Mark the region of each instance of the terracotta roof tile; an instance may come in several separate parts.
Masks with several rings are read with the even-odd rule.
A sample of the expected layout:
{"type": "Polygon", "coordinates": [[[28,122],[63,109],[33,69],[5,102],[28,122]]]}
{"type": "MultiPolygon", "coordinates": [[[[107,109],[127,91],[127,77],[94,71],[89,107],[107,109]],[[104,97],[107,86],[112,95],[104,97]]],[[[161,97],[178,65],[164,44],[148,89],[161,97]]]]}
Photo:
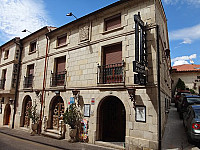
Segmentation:
{"type": "Polygon", "coordinates": [[[172,68],[177,70],[175,71],[200,71],[200,65],[192,64],[186,64],[182,65],[174,66],[172,68]]]}

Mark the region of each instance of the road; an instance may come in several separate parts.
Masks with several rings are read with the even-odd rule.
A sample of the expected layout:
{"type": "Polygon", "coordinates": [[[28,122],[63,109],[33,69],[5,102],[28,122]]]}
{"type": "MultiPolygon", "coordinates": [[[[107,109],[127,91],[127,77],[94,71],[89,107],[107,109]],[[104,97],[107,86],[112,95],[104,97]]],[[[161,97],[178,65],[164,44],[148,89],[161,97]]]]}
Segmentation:
{"type": "Polygon", "coordinates": [[[52,147],[41,144],[18,138],[8,135],[0,133],[0,150],[62,150],[54,147],[52,147]]]}
{"type": "Polygon", "coordinates": [[[162,141],[162,150],[176,149],[185,150],[200,150],[200,144],[197,143],[193,145],[189,143],[188,142],[186,134],[183,126],[183,122],[179,117],[178,113],[174,105],[174,103],[172,103],[171,109],[169,111],[168,121],[167,122],[164,135],[162,141]]]}

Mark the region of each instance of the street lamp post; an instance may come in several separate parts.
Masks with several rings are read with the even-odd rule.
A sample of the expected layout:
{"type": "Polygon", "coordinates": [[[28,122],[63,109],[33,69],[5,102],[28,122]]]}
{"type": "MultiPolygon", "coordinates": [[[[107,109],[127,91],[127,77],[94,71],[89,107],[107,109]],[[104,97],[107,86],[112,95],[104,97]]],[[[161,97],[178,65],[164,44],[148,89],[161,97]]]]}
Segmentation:
{"type": "Polygon", "coordinates": [[[67,16],[72,16],[77,19],[79,19],[71,12],[66,15],[67,16]]]}

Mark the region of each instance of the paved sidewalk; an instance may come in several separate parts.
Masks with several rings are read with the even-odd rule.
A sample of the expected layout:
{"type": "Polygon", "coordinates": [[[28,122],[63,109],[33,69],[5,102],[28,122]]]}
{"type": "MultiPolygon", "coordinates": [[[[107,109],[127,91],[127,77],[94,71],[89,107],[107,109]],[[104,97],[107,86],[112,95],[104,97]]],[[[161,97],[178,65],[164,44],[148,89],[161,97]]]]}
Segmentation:
{"type": "Polygon", "coordinates": [[[29,132],[24,131],[15,129],[12,129],[4,127],[0,127],[0,133],[7,134],[5,135],[9,135],[22,139],[27,140],[41,144],[42,144],[53,147],[58,149],[69,150],[103,150],[111,150],[111,148],[108,148],[91,144],[76,142],[78,143],[70,143],[66,140],[59,140],[47,137],[37,135],[33,136],[31,136],[29,132]]]}
{"type": "Polygon", "coordinates": [[[166,126],[164,135],[162,141],[162,150],[199,150],[199,148],[194,145],[189,144],[187,138],[183,125],[183,121],[180,119],[177,111],[174,105],[174,103],[173,102],[170,111],[169,109],[169,114],[166,126]]]}

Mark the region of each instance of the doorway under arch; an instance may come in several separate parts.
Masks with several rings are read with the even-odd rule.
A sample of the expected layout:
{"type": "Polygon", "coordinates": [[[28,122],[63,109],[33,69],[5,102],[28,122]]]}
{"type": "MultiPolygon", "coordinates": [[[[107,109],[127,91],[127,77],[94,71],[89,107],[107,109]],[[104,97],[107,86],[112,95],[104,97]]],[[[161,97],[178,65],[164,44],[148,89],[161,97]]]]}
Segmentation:
{"type": "Polygon", "coordinates": [[[10,104],[6,104],[4,112],[4,125],[9,125],[10,123],[11,109],[10,104]]]}
{"type": "Polygon", "coordinates": [[[59,121],[63,119],[63,115],[65,110],[64,109],[64,102],[61,96],[57,96],[55,97],[51,100],[51,102],[49,108],[49,117],[48,124],[49,122],[48,128],[53,129],[54,129],[58,130],[59,128],[59,121]]]}
{"type": "Polygon", "coordinates": [[[114,96],[107,96],[109,97],[105,97],[99,105],[98,108],[98,130],[97,129],[98,135],[97,140],[99,140],[107,142],[123,142],[125,141],[126,117],[126,113],[125,108],[121,100],[118,98],[114,96]]]}
{"type": "Polygon", "coordinates": [[[28,116],[29,112],[29,108],[30,110],[32,106],[32,101],[31,97],[27,95],[24,99],[22,106],[22,119],[21,117],[22,121],[21,127],[22,125],[22,127],[26,127],[30,126],[30,118],[28,116]]]}

